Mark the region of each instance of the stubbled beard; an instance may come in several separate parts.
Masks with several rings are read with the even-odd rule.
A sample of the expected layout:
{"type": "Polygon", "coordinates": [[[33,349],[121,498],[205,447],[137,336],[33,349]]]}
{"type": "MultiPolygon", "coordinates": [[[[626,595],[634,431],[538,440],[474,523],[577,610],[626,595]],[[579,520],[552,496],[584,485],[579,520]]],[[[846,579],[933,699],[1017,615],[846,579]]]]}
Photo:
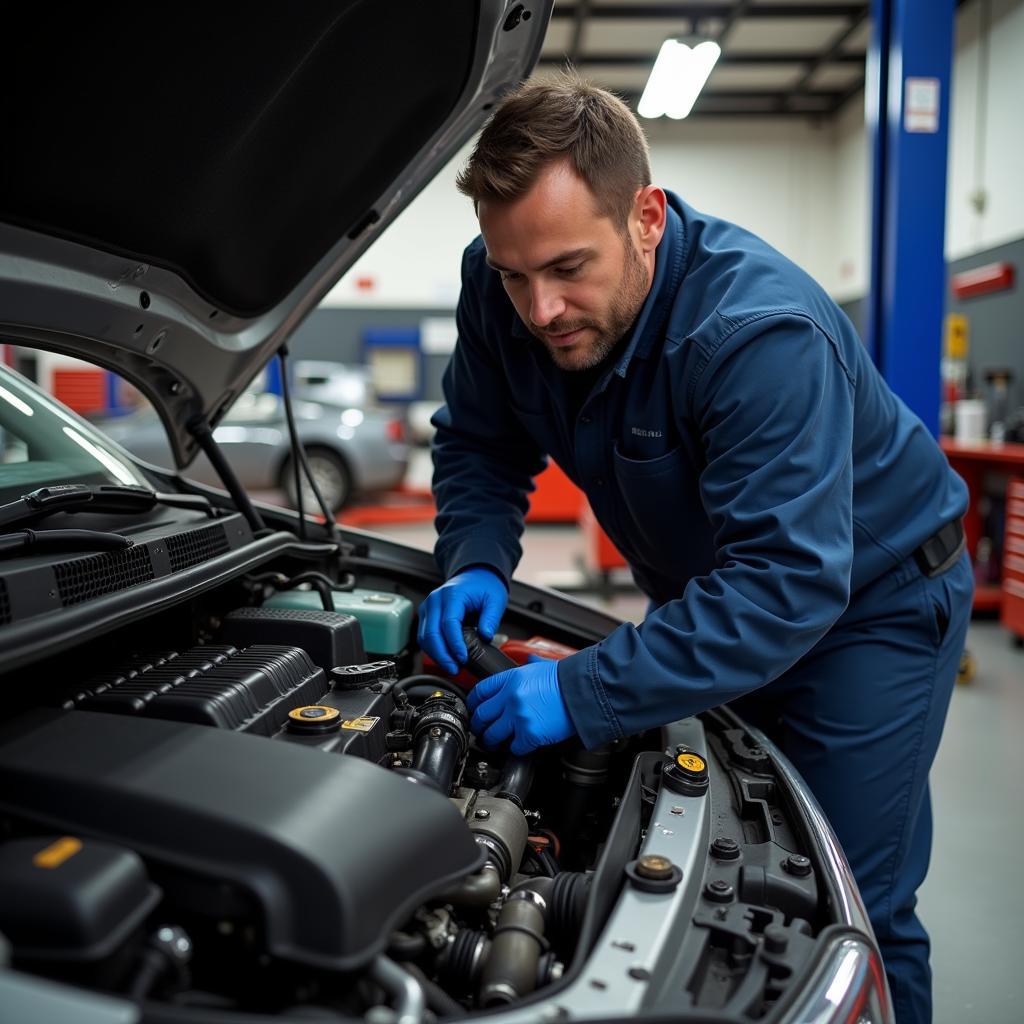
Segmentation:
{"type": "Polygon", "coordinates": [[[559,369],[570,371],[585,371],[595,367],[605,360],[633,325],[646,298],[648,287],[646,267],[630,241],[626,239],[623,244],[625,257],[623,276],[619,287],[609,307],[607,317],[602,320],[590,318],[567,319],[550,322],[545,331],[528,322],[526,326],[545,346],[552,360],[559,369]],[[557,348],[551,345],[546,334],[564,334],[590,327],[594,332],[592,337],[569,348],[557,348]]]}

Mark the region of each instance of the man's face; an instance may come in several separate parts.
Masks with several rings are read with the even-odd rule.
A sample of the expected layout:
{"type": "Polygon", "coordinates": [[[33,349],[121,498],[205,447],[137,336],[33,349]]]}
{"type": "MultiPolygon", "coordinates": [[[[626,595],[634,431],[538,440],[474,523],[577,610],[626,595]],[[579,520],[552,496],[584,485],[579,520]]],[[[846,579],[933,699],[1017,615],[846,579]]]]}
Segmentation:
{"type": "Polygon", "coordinates": [[[555,365],[564,370],[586,370],[600,363],[632,326],[649,291],[653,270],[653,245],[647,252],[628,225],[624,230],[597,212],[593,193],[565,160],[545,167],[529,192],[513,202],[480,201],[478,213],[489,265],[499,272],[505,289],[523,323],[545,345],[555,365]]]}

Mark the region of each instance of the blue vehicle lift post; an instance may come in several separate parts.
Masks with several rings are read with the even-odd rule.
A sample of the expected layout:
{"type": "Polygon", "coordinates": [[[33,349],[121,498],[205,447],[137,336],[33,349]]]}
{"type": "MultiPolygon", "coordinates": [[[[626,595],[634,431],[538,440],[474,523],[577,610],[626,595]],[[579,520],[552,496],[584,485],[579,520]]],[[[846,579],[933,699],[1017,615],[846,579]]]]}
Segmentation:
{"type": "Polygon", "coordinates": [[[868,345],[874,361],[891,387],[937,437],[939,427],[941,350],[946,288],[944,245],[950,83],[956,0],[872,0],[872,39],[868,54],[866,113],[872,164],[871,272],[868,301],[868,345]]]}
{"type": "MultiPolygon", "coordinates": [[[[266,392],[276,395],[280,397],[283,393],[281,377],[281,371],[280,360],[274,355],[266,365],[265,372],[266,372],[265,387],[266,392]]],[[[289,374],[289,383],[293,378],[292,374],[289,374]]]]}

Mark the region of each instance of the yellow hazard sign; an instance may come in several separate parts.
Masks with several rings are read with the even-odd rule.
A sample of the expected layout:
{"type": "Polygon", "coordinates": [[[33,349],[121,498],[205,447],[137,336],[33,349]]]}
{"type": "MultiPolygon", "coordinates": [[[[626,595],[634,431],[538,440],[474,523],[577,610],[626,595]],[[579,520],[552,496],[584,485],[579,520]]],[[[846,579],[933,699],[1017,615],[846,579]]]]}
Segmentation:
{"type": "Polygon", "coordinates": [[[954,313],[947,313],[945,320],[945,354],[947,358],[955,360],[965,360],[968,354],[970,333],[969,328],[969,321],[965,315],[954,313]]]}

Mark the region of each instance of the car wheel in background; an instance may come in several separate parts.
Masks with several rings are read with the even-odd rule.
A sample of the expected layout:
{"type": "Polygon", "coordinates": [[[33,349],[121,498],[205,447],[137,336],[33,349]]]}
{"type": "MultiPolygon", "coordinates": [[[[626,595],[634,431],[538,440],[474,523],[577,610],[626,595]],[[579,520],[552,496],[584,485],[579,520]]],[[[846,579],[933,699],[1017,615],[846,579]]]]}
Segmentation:
{"type": "MultiPolygon", "coordinates": [[[[340,511],[351,497],[352,489],[351,473],[341,456],[325,447],[311,446],[306,448],[306,457],[313,475],[324,499],[335,513],[340,511]]],[[[295,482],[291,456],[284,463],[281,473],[280,485],[291,505],[296,506],[295,482]]],[[[318,511],[317,501],[307,480],[303,477],[303,503],[305,511],[318,511]]]]}

